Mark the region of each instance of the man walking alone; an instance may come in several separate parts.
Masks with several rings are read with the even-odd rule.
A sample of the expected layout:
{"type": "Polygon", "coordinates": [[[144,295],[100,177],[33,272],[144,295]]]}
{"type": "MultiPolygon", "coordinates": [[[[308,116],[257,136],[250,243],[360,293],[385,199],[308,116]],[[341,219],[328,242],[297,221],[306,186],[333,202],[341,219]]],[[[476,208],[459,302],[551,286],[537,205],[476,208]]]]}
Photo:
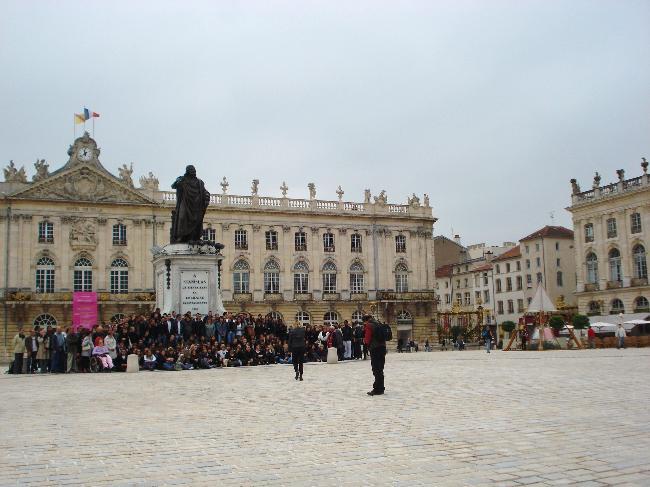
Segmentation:
{"type": "Polygon", "coordinates": [[[366,394],[371,396],[384,394],[385,389],[384,384],[384,372],[386,349],[386,345],[381,324],[376,321],[369,315],[363,316],[364,326],[364,344],[369,347],[371,358],[371,367],[375,380],[373,384],[373,389],[366,394]]]}

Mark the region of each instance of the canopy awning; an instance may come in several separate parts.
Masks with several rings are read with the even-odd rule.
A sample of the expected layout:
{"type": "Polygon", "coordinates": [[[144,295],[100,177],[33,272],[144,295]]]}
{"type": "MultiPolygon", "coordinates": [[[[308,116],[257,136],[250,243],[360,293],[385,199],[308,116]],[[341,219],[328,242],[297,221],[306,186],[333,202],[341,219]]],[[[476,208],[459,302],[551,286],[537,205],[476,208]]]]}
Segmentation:
{"type": "MultiPolygon", "coordinates": [[[[590,322],[594,324],[598,323],[601,324],[609,324],[613,326],[612,331],[614,331],[619,323],[623,323],[623,326],[627,332],[631,331],[636,326],[650,323],[648,320],[650,314],[646,313],[629,313],[622,316],[617,314],[590,316],[590,322]]],[[[611,330],[605,330],[603,332],[609,331],[611,330]]]]}
{"type": "Polygon", "coordinates": [[[530,313],[546,312],[550,312],[557,311],[554,305],[546,292],[542,286],[538,285],[536,292],[529,305],[527,311],[530,313]]]}

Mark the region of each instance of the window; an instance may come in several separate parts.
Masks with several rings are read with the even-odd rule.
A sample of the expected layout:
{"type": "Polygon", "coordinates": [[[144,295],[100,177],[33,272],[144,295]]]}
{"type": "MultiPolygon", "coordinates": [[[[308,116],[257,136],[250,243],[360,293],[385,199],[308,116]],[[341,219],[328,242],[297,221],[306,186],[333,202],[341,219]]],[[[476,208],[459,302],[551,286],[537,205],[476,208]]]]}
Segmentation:
{"type": "Polygon", "coordinates": [[[521,270],[521,261],[517,261],[516,264],[516,270],[519,271],[521,270]]]}
{"type": "Polygon", "coordinates": [[[337,270],[336,266],[333,262],[329,261],[323,267],[323,292],[326,294],[332,294],[337,292],[337,282],[336,284],[337,273],[336,275],[337,270]]]}
{"type": "Polygon", "coordinates": [[[44,221],[43,222],[39,222],[38,227],[38,243],[54,243],[53,232],[53,223],[44,221]]]}
{"type": "Polygon", "coordinates": [[[556,267],[560,267],[561,266],[561,262],[560,258],[557,258],[556,261],[556,267]]]}
{"type": "Polygon", "coordinates": [[[120,223],[112,226],[112,235],[113,245],[123,246],[127,245],[127,232],[126,225],[120,223]]]}
{"type": "Polygon", "coordinates": [[[560,249],[560,244],[559,242],[555,242],[555,247],[556,251],[559,251],[560,249]]]}
{"type": "Polygon", "coordinates": [[[497,304],[497,311],[500,315],[504,314],[504,306],[503,301],[498,301],[497,304]]]}
{"type": "Polygon", "coordinates": [[[616,219],[614,218],[610,218],[606,220],[607,236],[607,238],[613,238],[617,236],[617,230],[616,219]]]}
{"type": "Polygon", "coordinates": [[[514,301],[512,300],[508,300],[507,305],[508,303],[508,312],[509,314],[513,314],[514,312],[514,301]]]}
{"type": "Polygon", "coordinates": [[[445,281],[445,289],[448,289],[449,287],[449,281],[445,281]]]}
{"type": "Polygon", "coordinates": [[[540,257],[537,257],[536,260],[536,264],[537,268],[541,267],[541,261],[540,257]]]}
{"type": "Polygon", "coordinates": [[[273,230],[265,231],[266,250],[278,250],[278,236],[277,232],[273,230]]]}
{"type": "Polygon", "coordinates": [[[637,233],[641,233],[642,230],[641,217],[640,213],[636,212],[632,214],[631,213],[630,219],[631,217],[631,233],[635,234],[637,233]]]}
{"type": "Polygon", "coordinates": [[[486,271],[484,274],[483,272],[483,285],[486,286],[488,285],[488,275],[486,271]]]}
{"type": "Polygon", "coordinates": [[[364,293],[364,279],[363,266],[358,262],[354,262],[350,267],[350,291],[353,293],[364,293]]]}
{"type": "Polygon", "coordinates": [[[488,290],[484,290],[483,293],[483,302],[487,304],[488,303],[490,302],[490,295],[488,290]]]}
{"type": "Polygon", "coordinates": [[[608,255],[609,259],[609,265],[610,281],[621,281],[621,259],[619,250],[615,248],[610,250],[608,255]]]}
{"type": "Polygon", "coordinates": [[[247,231],[243,229],[235,230],[234,236],[235,240],[235,249],[240,250],[248,250],[247,231]]]}
{"type": "Polygon", "coordinates": [[[500,274],[500,265],[498,264],[496,264],[496,274],[500,274]]]}
{"type": "Polygon", "coordinates": [[[306,235],[304,232],[300,231],[295,233],[295,250],[298,251],[306,251],[307,249],[307,244],[306,235]]]}
{"type": "Polygon", "coordinates": [[[625,312],[623,302],[619,299],[613,299],[611,303],[611,309],[610,314],[616,314],[623,313],[625,312]]]}
{"type": "Polygon", "coordinates": [[[456,288],[460,288],[460,282],[461,282],[460,280],[456,280],[456,288]]]}
{"type": "Polygon", "coordinates": [[[528,259],[526,259],[526,268],[529,269],[530,269],[531,265],[530,260],[528,259]]]}
{"type": "Polygon", "coordinates": [[[512,279],[511,277],[507,277],[506,280],[506,290],[507,292],[512,291],[512,279]]]}
{"type": "Polygon", "coordinates": [[[528,254],[529,254],[529,246],[527,245],[525,245],[525,253],[528,254]]]}
{"type": "Polygon", "coordinates": [[[540,247],[539,243],[534,244],[536,245],[536,251],[539,252],[540,248],[540,247]]]}
{"type": "Polygon", "coordinates": [[[57,327],[57,320],[52,315],[45,313],[47,314],[42,314],[36,317],[33,323],[34,327],[38,326],[40,330],[41,329],[49,327],[57,327]]]}
{"type": "Polygon", "coordinates": [[[556,282],[558,287],[563,287],[563,275],[561,271],[557,271],[556,278],[556,282]]]}
{"type": "Polygon", "coordinates": [[[305,262],[302,261],[297,263],[294,267],[294,293],[299,294],[304,294],[309,292],[309,268],[305,262]]]}
{"type": "Polygon", "coordinates": [[[311,323],[311,319],[309,313],[305,311],[298,311],[295,317],[295,320],[299,323],[304,326],[308,325],[311,323]]]}
{"type": "Polygon", "coordinates": [[[357,310],[352,313],[351,320],[353,324],[360,323],[362,323],[363,319],[362,320],[363,314],[361,311],[357,310]]]}
{"type": "Polygon", "coordinates": [[[202,239],[205,241],[216,242],[216,233],[215,229],[209,228],[204,228],[202,234],[202,239]]]}
{"type": "Polygon", "coordinates": [[[455,303],[459,305],[459,307],[462,301],[462,295],[460,293],[456,293],[456,299],[455,303]]]}
{"type": "Polygon", "coordinates": [[[465,278],[464,281],[464,287],[468,287],[468,278],[465,278]]]}
{"type": "Polygon", "coordinates": [[[54,293],[55,269],[55,263],[50,257],[42,257],[37,261],[36,270],[36,293],[54,293]]]}
{"type": "Polygon", "coordinates": [[[445,294],[445,304],[451,304],[451,294],[445,294]]]}
{"type": "Polygon", "coordinates": [[[92,262],[88,259],[84,257],[77,259],[74,265],[73,276],[73,292],[92,292],[92,278],[93,274],[92,267],[92,262]]]}
{"type": "Polygon", "coordinates": [[[332,326],[339,323],[339,316],[337,312],[331,311],[329,311],[325,313],[323,320],[325,325],[328,326],[332,326]]]}
{"type": "Polygon", "coordinates": [[[522,276],[516,276],[516,286],[517,290],[522,290],[523,288],[523,281],[522,276]]]}
{"type": "Polygon", "coordinates": [[[241,294],[250,293],[249,289],[250,271],[248,263],[245,260],[241,259],[234,264],[233,269],[233,292],[236,294],[241,294]]]}
{"type": "Polygon", "coordinates": [[[502,292],[502,284],[500,279],[496,279],[495,284],[496,288],[496,292],[498,293],[502,292]]]}
{"type": "Polygon", "coordinates": [[[265,264],[264,271],[264,292],[267,294],[276,294],[280,292],[279,287],[280,271],[280,267],[278,263],[274,260],[270,260],[265,264]]]}
{"type": "Polygon", "coordinates": [[[480,300],[481,302],[481,292],[479,291],[475,291],[475,301],[477,304],[480,300]]]}
{"type": "Polygon", "coordinates": [[[123,294],[128,293],[129,273],[128,268],[128,264],[123,258],[119,258],[112,261],[110,273],[110,292],[113,294],[123,294]]]}
{"type": "Polygon", "coordinates": [[[532,276],[529,274],[527,274],[526,277],[527,284],[527,288],[531,288],[532,286],[532,276]]]}
{"type": "Polygon", "coordinates": [[[282,321],[283,319],[283,317],[281,313],[276,311],[270,311],[266,316],[267,319],[269,319],[277,321],[282,321]]]}
{"type": "Polygon", "coordinates": [[[397,235],[395,238],[396,249],[396,253],[405,253],[406,251],[406,237],[403,235],[397,235]]]}
{"type": "Polygon", "coordinates": [[[464,295],[464,305],[468,306],[469,305],[471,304],[471,297],[470,292],[465,292],[464,295]]]}
{"type": "Polygon", "coordinates": [[[362,252],[362,239],[361,235],[357,233],[353,233],[351,236],[351,251],[354,252],[362,252]]]}
{"type": "Polygon", "coordinates": [[[598,283],[598,266],[597,257],[594,253],[590,253],[586,255],[586,260],[587,274],[586,279],[587,283],[594,284],[598,283]]]}
{"type": "Polygon", "coordinates": [[[518,313],[523,313],[524,311],[524,303],[523,299],[518,299],[517,302],[517,307],[518,313]]]}
{"type": "Polygon", "coordinates": [[[594,224],[591,223],[584,225],[585,242],[593,242],[594,240],[594,234],[593,225],[594,224]]]}
{"type": "Polygon", "coordinates": [[[527,299],[527,303],[529,307],[532,301],[532,297],[528,297],[527,299]]]}
{"type": "Polygon", "coordinates": [[[635,301],[635,311],[639,312],[640,311],[647,311],[650,309],[650,305],[648,299],[642,296],[639,296],[635,301]]]}
{"type": "Polygon", "coordinates": [[[408,269],[406,265],[402,263],[398,263],[395,269],[395,286],[396,292],[408,292],[408,269]]]}
{"type": "Polygon", "coordinates": [[[323,234],[323,241],[324,251],[327,252],[334,252],[335,250],[335,245],[334,234],[328,232],[323,234]]]}
{"type": "Polygon", "coordinates": [[[633,255],[634,277],[638,279],[647,279],[648,275],[647,272],[646,253],[643,245],[638,244],[633,249],[633,255]]]}
{"type": "Polygon", "coordinates": [[[511,271],[511,265],[510,263],[506,263],[506,273],[512,272],[511,271]]]}
{"type": "Polygon", "coordinates": [[[110,322],[115,324],[119,324],[120,323],[125,319],[126,315],[122,313],[116,313],[110,318],[110,322]]]}
{"type": "Polygon", "coordinates": [[[543,276],[541,272],[538,272],[536,276],[537,278],[537,283],[539,284],[543,282],[543,276]]]}

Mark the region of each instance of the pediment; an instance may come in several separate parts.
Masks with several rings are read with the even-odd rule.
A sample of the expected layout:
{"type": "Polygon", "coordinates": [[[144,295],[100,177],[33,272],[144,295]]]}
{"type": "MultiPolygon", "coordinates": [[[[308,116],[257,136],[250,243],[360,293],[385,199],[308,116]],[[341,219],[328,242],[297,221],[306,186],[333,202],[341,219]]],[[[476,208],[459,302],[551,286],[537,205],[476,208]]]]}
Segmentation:
{"type": "Polygon", "coordinates": [[[81,201],[102,203],[145,204],[158,204],[155,200],[149,198],[110,175],[91,165],[77,165],[52,175],[41,181],[32,184],[27,188],[18,191],[10,196],[14,198],[66,201],[81,201]]]}

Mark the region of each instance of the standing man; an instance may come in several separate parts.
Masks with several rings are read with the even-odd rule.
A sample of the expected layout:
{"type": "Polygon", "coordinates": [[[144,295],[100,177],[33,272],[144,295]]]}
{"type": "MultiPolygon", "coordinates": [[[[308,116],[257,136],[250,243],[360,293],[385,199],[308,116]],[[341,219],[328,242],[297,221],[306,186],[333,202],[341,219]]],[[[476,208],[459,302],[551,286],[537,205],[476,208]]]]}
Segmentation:
{"type": "Polygon", "coordinates": [[[492,339],[493,339],[492,333],[489,327],[489,326],[486,325],[484,330],[483,333],[483,337],[485,341],[485,344],[487,353],[491,352],[492,339]]]}
{"type": "Polygon", "coordinates": [[[619,323],[615,333],[615,335],[617,339],[617,349],[624,348],[625,350],[625,342],[626,332],[622,324],[620,323],[619,323]]]}
{"type": "Polygon", "coordinates": [[[23,369],[23,358],[25,354],[26,350],[25,345],[25,336],[23,332],[22,325],[18,331],[13,340],[14,355],[13,372],[15,374],[21,374],[23,369]]]}
{"type": "Polygon", "coordinates": [[[27,362],[22,365],[25,367],[25,373],[34,374],[37,370],[37,359],[36,361],[39,346],[36,335],[38,330],[32,329],[30,331],[30,335],[25,338],[25,361],[27,362]]]}
{"type": "Polygon", "coordinates": [[[367,350],[364,344],[363,346],[364,330],[363,325],[361,322],[357,322],[354,328],[354,359],[362,359],[362,345],[366,350],[367,355],[367,350]]]}
{"type": "Polygon", "coordinates": [[[352,355],[352,346],[353,330],[348,321],[349,320],[344,320],[344,324],[342,333],[343,337],[344,351],[344,359],[348,360],[353,358],[352,355]]]}
{"type": "Polygon", "coordinates": [[[65,368],[66,346],[65,337],[62,331],[62,327],[57,325],[56,331],[51,338],[51,349],[52,353],[51,360],[51,373],[65,373],[65,368]]]}
{"type": "Polygon", "coordinates": [[[383,334],[382,325],[376,321],[369,315],[363,316],[364,326],[364,343],[369,347],[371,358],[371,367],[375,380],[373,384],[373,389],[367,393],[369,396],[380,395],[384,394],[385,389],[384,382],[384,375],[385,357],[387,352],[386,347],[386,343],[383,334]]]}
{"type": "Polygon", "coordinates": [[[588,335],[588,342],[590,350],[595,348],[595,332],[593,328],[591,327],[590,326],[587,333],[588,335]]]}
{"type": "Polygon", "coordinates": [[[67,372],[70,373],[74,372],[78,372],[78,367],[77,360],[79,356],[80,352],[80,336],[79,332],[73,329],[69,328],[67,331],[65,342],[66,340],[67,362],[67,372]]]}

